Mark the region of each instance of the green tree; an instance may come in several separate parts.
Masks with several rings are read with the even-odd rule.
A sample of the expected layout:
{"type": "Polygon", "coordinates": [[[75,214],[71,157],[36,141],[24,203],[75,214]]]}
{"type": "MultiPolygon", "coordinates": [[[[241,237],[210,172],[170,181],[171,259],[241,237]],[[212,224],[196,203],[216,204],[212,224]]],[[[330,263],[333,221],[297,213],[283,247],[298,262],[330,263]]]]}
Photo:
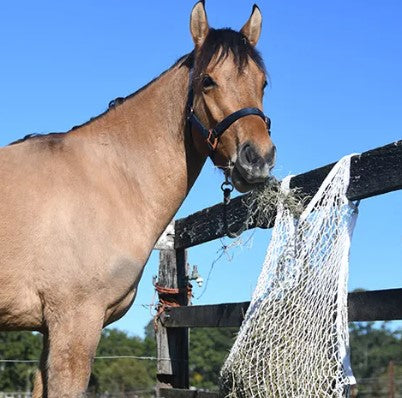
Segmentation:
{"type": "Polygon", "coordinates": [[[402,359],[402,348],[401,331],[393,331],[388,328],[387,322],[381,323],[379,327],[376,327],[374,322],[359,322],[350,324],[350,335],[351,359],[355,375],[359,378],[367,378],[372,377],[383,371],[391,360],[397,361],[402,359]]]}
{"type": "Polygon", "coordinates": [[[387,369],[390,361],[395,361],[395,380],[402,380],[402,366],[400,366],[402,358],[402,332],[399,330],[391,330],[388,326],[388,322],[383,322],[377,325],[373,322],[359,322],[350,324],[350,336],[351,358],[352,368],[358,383],[358,389],[360,396],[383,397],[386,392],[388,373],[387,369]]]}
{"type": "MultiPolygon", "coordinates": [[[[42,345],[42,339],[41,335],[28,332],[0,332],[0,359],[5,360],[39,360],[42,345]]],[[[37,366],[35,363],[26,363],[14,362],[6,363],[4,362],[0,364],[0,391],[17,391],[30,390],[32,384],[32,380],[37,366]]]]}
{"type": "Polygon", "coordinates": [[[96,359],[93,368],[89,389],[94,392],[122,393],[134,390],[140,389],[144,390],[153,388],[155,384],[156,368],[153,361],[135,358],[118,358],[121,357],[146,357],[151,356],[149,352],[149,342],[138,337],[134,336],[128,336],[125,332],[114,329],[107,329],[102,332],[102,336],[97,351],[97,357],[117,357],[112,359],[96,359]]]}
{"type": "MultiPolygon", "coordinates": [[[[113,359],[99,359],[95,360],[89,388],[91,392],[115,392],[122,393],[134,390],[150,390],[155,386],[156,378],[156,366],[155,361],[132,358],[117,358],[122,356],[145,357],[154,357],[156,353],[156,346],[153,332],[149,331],[144,339],[134,336],[129,336],[124,332],[114,329],[105,329],[103,333],[97,352],[97,356],[118,357],[113,359]]],[[[0,332],[0,360],[38,360],[41,352],[42,340],[41,335],[28,332],[0,332]]],[[[24,391],[32,389],[32,380],[37,366],[36,363],[10,363],[0,362],[0,391],[24,391]]],[[[142,393],[141,398],[148,395],[142,393]]]]}
{"type": "Polygon", "coordinates": [[[124,393],[136,390],[151,390],[155,384],[153,377],[148,372],[147,367],[137,360],[123,358],[121,359],[117,359],[100,368],[94,368],[94,377],[93,379],[97,385],[96,392],[124,393]]]}
{"type": "MultiPolygon", "coordinates": [[[[350,324],[350,337],[352,368],[359,383],[359,396],[383,397],[388,378],[387,367],[392,359],[395,363],[394,367],[396,383],[402,379],[402,331],[391,330],[388,323],[375,324],[370,321],[350,324]]],[[[238,329],[232,328],[207,328],[203,329],[192,329],[190,333],[190,384],[198,388],[216,389],[219,383],[219,375],[220,369],[234,341],[238,329]]],[[[132,358],[117,358],[113,359],[97,359],[94,364],[90,384],[90,391],[97,392],[123,393],[135,390],[152,390],[156,381],[156,362],[152,360],[144,360],[132,358]]],[[[151,321],[145,330],[145,339],[140,338],[115,329],[104,329],[96,356],[115,356],[156,357],[155,335],[151,321]]],[[[38,359],[41,351],[41,335],[28,332],[1,332],[0,337],[0,359],[38,359]]],[[[0,363],[0,391],[20,391],[29,389],[36,364],[16,363],[0,363]]],[[[143,393],[138,395],[145,398],[147,394],[143,393]]]]}
{"type": "Polygon", "coordinates": [[[201,329],[192,329],[190,335],[190,384],[198,388],[202,388],[216,390],[219,383],[219,376],[221,367],[233,343],[238,329],[234,328],[203,328],[201,329]]]}

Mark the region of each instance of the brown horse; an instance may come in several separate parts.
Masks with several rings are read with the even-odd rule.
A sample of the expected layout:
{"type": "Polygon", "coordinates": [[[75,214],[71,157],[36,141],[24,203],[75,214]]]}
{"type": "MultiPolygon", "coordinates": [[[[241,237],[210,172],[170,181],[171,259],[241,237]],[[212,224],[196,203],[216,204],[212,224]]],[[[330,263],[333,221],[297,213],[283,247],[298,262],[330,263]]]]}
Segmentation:
{"type": "Polygon", "coordinates": [[[232,182],[239,191],[246,191],[267,178],[274,162],[274,147],[268,134],[267,121],[261,111],[266,77],[262,60],[254,47],[260,35],[262,18],[256,5],[250,17],[239,33],[229,29],[215,30],[209,28],[203,2],[198,2],[191,13],[190,27],[195,49],[159,77],[133,95],[113,103],[105,113],[66,133],[30,136],[0,150],[0,330],[35,330],[44,334],[44,347],[40,367],[35,380],[34,397],[82,397],[88,384],[92,361],[103,327],[121,317],[132,304],[143,268],[156,241],[188,193],[208,156],[232,178],[232,182]]]}

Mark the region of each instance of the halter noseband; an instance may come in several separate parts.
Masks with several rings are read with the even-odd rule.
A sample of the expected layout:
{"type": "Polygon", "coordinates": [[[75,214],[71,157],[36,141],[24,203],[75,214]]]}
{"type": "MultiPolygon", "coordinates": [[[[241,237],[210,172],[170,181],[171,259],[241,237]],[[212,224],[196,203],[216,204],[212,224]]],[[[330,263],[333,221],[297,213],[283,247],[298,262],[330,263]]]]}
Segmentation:
{"type": "Polygon", "coordinates": [[[189,89],[187,112],[187,120],[190,126],[194,127],[197,132],[202,136],[208,145],[210,152],[210,157],[215,151],[221,136],[234,122],[243,117],[250,115],[256,115],[262,118],[266,125],[268,135],[271,135],[270,131],[271,121],[260,109],[253,107],[246,107],[232,113],[221,121],[212,129],[207,129],[200,120],[194,113],[193,104],[194,94],[192,88],[189,89]]]}

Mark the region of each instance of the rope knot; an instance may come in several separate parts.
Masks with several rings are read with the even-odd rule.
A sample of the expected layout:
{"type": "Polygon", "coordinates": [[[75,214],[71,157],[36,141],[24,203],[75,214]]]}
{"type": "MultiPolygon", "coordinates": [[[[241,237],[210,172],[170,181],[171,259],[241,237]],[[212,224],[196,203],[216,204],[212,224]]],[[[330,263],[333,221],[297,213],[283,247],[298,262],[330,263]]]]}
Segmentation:
{"type": "Polygon", "coordinates": [[[155,281],[154,286],[156,291],[159,297],[159,301],[156,307],[157,312],[154,318],[154,328],[156,333],[158,327],[157,322],[161,315],[165,310],[166,308],[177,307],[181,307],[180,300],[184,294],[190,302],[192,295],[192,286],[189,282],[186,287],[180,288],[173,288],[161,286],[155,281]]]}

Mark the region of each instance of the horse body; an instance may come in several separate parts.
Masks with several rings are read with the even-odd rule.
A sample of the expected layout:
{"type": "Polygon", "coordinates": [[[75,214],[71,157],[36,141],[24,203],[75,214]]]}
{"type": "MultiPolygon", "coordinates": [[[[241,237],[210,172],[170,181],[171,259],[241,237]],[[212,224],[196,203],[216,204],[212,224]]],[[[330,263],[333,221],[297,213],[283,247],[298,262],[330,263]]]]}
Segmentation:
{"type": "Polygon", "coordinates": [[[63,135],[37,137],[0,149],[0,189],[2,197],[0,204],[0,286],[0,328],[4,330],[21,329],[37,330],[51,335],[54,329],[66,336],[71,332],[60,319],[68,316],[70,327],[81,335],[99,334],[102,327],[123,315],[132,303],[144,265],[157,239],[180,205],[200,170],[205,158],[193,153],[183,134],[185,101],[188,84],[188,70],[177,67],[168,72],[145,90],[107,113],[101,118],[63,135]],[[182,104],[170,102],[171,91],[165,89],[168,80],[174,91],[181,90],[182,104]],[[97,314],[93,323],[83,323],[80,319],[84,314],[97,314]],[[186,168],[186,156],[193,159],[193,167],[186,168]],[[146,128],[146,134],[140,134],[146,128]]]}
{"type": "Polygon", "coordinates": [[[47,311],[52,312],[52,306],[63,312],[82,304],[88,296],[98,304],[103,303],[103,325],[125,312],[124,303],[131,301],[143,267],[156,240],[185,197],[204,160],[186,148],[182,133],[188,73],[185,69],[175,68],[148,88],[97,120],[64,135],[37,137],[0,149],[0,188],[2,195],[0,206],[0,244],[1,260],[0,323],[2,328],[27,328],[41,331],[48,321],[47,311]],[[180,104],[168,102],[165,80],[169,81],[177,92],[181,86],[182,111],[176,112],[180,104]],[[199,166],[189,176],[186,164],[186,153],[199,161],[199,166]],[[163,94],[158,95],[158,86],[164,86],[163,94]],[[140,134],[145,125],[147,134],[140,134]],[[152,104],[145,100],[151,95],[152,104]]]}
{"type": "MultiPolygon", "coordinates": [[[[192,128],[186,129],[189,85],[194,89],[194,109],[207,127],[245,105],[261,108],[264,73],[259,66],[249,62],[249,68],[244,72],[232,73],[236,62],[234,54],[216,55],[205,64],[208,69],[196,72],[220,82],[220,89],[214,89],[210,81],[201,88],[191,77],[189,59],[196,57],[209,32],[203,3],[199,1],[192,11],[191,30],[196,49],[194,53],[179,62],[144,88],[93,120],[64,134],[54,134],[22,140],[0,150],[0,330],[36,330],[44,334],[44,348],[35,382],[34,397],[79,397],[84,393],[89,379],[91,364],[100,336],[102,327],[122,316],[133,302],[144,266],[156,241],[183,201],[198,175],[209,153],[208,146],[192,128]],[[243,86],[247,86],[242,95],[235,94],[243,86]]],[[[219,166],[232,165],[227,169],[233,172],[233,182],[241,188],[253,185],[271,165],[273,144],[267,136],[264,122],[256,115],[236,121],[221,138],[213,158],[219,166]]],[[[243,45],[244,37],[249,37],[248,52],[259,38],[260,12],[254,9],[242,35],[235,38],[243,45]]]]}

